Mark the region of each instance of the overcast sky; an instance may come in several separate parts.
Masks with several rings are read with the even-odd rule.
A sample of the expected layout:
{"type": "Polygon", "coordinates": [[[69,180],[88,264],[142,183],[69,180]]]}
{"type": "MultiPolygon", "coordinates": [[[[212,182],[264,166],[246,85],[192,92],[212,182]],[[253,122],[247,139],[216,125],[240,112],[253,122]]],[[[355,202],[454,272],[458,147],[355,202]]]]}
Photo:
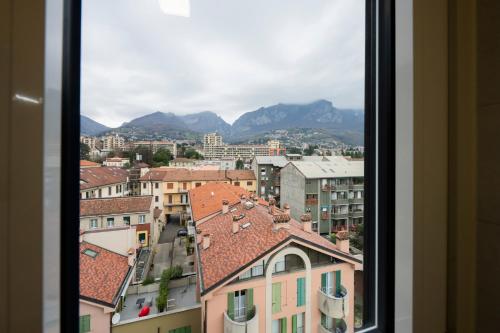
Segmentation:
{"type": "MultiPolygon", "coordinates": [[[[215,112],[231,123],[244,112],[278,103],[305,103],[320,99],[328,99],[339,108],[363,108],[364,52],[364,0],[191,0],[189,17],[167,15],[162,11],[158,0],[84,0],[83,5],[82,54],[82,113],[108,126],[115,127],[133,118],[156,111],[185,114],[208,110],[215,112]]],[[[183,2],[189,0],[160,0],[166,4],[183,2]]]]}

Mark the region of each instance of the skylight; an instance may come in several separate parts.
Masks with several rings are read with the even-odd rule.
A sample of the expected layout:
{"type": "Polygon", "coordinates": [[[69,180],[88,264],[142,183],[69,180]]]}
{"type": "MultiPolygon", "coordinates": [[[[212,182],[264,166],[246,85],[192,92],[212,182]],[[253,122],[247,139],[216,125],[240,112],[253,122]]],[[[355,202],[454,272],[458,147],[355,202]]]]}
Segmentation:
{"type": "Polygon", "coordinates": [[[93,258],[95,258],[98,254],[99,253],[91,249],[85,249],[83,252],[83,254],[87,255],[93,258]]]}

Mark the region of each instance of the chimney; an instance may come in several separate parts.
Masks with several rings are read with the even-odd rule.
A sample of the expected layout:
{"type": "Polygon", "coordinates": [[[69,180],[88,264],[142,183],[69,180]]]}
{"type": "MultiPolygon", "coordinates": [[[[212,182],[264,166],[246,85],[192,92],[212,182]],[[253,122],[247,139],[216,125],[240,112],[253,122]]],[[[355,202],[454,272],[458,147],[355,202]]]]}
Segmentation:
{"type": "Polygon", "coordinates": [[[136,252],[134,248],[130,248],[128,251],[128,265],[130,266],[134,266],[136,257],[136,252]]]}
{"type": "Polygon", "coordinates": [[[284,213],[290,215],[290,207],[288,203],[284,203],[283,207],[284,213]]]}
{"type": "Polygon", "coordinates": [[[240,198],[240,203],[243,204],[246,202],[246,196],[245,195],[241,195],[240,198]]]}
{"type": "Polygon", "coordinates": [[[203,249],[206,250],[209,248],[210,244],[210,234],[204,234],[203,237],[203,249]]]}
{"type": "Polygon", "coordinates": [[[222,214],[227,214],[229,210],[229,201],[225,199],[223,199],[222,202],[222,214]]]}
{"type": "Polygon", "coordinates": [[[276,202],[274,198],[270,198],[269,203],[269,214],[271,214],[271,216],[274,212],[274,210],[276,202]]]}
{"type": "Polygon", "coordinates": [[[234,234],[238,233],[240,226],[239,228],[239,224],[238,222],[233,220],[232,223],[232,230],[233,234],[234,234]]]}
{"type": "Polygon", "coordinates": [[[349,236],[347,231],[338,231],[336,235],[336,245],[338,249],[339,250],[346,253],[349,253],[349,246],[350,248],[349,241],[349,236]]]}
{"type": "Polygon", "coordinates": [[[302,223],[303,230],[306,232],[311,233],[312,231],[312,226],[311,228],[312,221],[311,223],[312,218],[310,213],[306,213],[306,214],[301,215],[300,219],[302,223]]]}
{"type": "Polygon", "coordinates": [[[274,230],[278,230],[282,228],[288,229],[289,228],[289,224],[288,223],[290,220],[290,215],[289,215],[285,213],[281,213],[273,215],[273,218],[274,230]]]}

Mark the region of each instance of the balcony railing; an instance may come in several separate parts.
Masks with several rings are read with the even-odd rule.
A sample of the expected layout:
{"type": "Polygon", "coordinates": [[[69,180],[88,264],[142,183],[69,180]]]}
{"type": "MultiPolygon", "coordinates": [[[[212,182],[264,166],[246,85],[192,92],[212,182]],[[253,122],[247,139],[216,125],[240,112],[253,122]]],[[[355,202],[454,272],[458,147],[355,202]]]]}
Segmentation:
{"type": "Polygon", "coordinates": [[[308,198],[307,200],[306,198],[306,202],[305,200],[306,205],[317,205],[318,203],[318,199],[316,198],[308,198]]]}
{"type": "Polygon", "coordinates": [[[339,185],[331,185],[331,189],[334,190],[348,190],[350,185],[346,184],[341,184],[339,185]]]}
{"type": "Polygon", "coordinates": [[[343,213],[339,213],[340,212],[336,213],[332,213],[332,218],[336,219],[343,218],[347,218],[349,216],[348,212],[343,213]]]}
{"type": "Polygon", "coordinates": [[[351,198],[350,200],[349,198],[349,203],[354,204],[362,204],[364,203],[364,199],[362,198],[351,198]]]}
{"type": "Polygon", "coordinates": [[[351,184],[353,185],[349,185],[349,189],[356,190],[363,190],[364,188],[364,184],[351,184]]]}
{"type": "Polygon", "coordinates": [[[333,204],[349,204],[349,199],[345,198],[339,198],[337,199],[332,199],[331,202],[333,204]]]}
{"type": "Polygon", "coordinates": [[[334,295],[328,290],[318,289],[318,306],[321,312],[325,314],[326,316],[337,319],[341,319],[347,317],[349,314],[349,296],[347,290],[341,285],[341,290],[338,294],[334,295]]]}
{"type": "Polygon", "coordinates": [[[334,328],[328,328],[324,327],[320,322],[319,326],[319,332],[322,333],[346,333],[347,331],[347,326],[343,320],[342,319],[341,324],[334,328]]]}
{"type": "Polygon", "coordinates": [[[363,210],[352,210],[354,211],[350,211],[350,216],[355,218],[358,217],[363,217],[363,210]]]}
{"type": "Polygon", "coordinates": [[[259,332],[259,320],[257,308],[255,305],[253,308],[247,311],[242,311],[245,313],[238,313],[238,315],[234,320],[230,318],[226,312],[224,312],[224,333],[236,333],[259,332]]]}
{"type": "Polygon", "coordinates": [[[323,185],[321,189],[323,192],[328,192],[332,190],[332,187],[328,184],[324,185],[323,185]]]}

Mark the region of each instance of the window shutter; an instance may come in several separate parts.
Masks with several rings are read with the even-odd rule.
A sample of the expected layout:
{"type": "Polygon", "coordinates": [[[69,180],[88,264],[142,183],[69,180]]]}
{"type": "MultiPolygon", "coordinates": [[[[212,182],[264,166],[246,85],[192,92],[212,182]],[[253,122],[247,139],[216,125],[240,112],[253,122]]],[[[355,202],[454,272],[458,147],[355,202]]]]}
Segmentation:
{"type": "Polygon", "coordinates": [[[285,317],[281,319],[281,333],[287,333],[287,318],[285,317]]]}
{"type": "Polygon", "coordinates": [[[297,315],[293,315],[292,318],[292,333],[297,333],[297,315]]]}
{"type": "Polygon", "coordinates": [[[341,271],[339,270],[335,272],[335,288],[336,294],[339,294],[341,291],[341,271]]]}
{"type": "Polygon", "coordinates": [[[247,313],[252,309],[254,305],[253,300],[253,290],[251,287],[249,290],[248,288],[246,293],[247,309],[247,313]]]}
{"type": "Polygon", "coordinates": [[[227,313],[230,319],[234,320],[234,292],[229,292],[227,295],[227,313]]]}
{"type": "Polygon", "coordinates": [[[83,315],[85,316],[80,316],[79,325],[79,329],[80,333],[89,332],[90,330],[90,315],[83,315]]]}
{"type": "Polygon", "coordinates": [[[297,306],[303,306],[305,303],[305,278],[303,277],[297,279],[297,306]]]}
{"type": "Polygon", "coordinates": [[[273,283],[272,286],[272,302],[273,300],[272,309],[272,313],[276,313],[281,311],[281,283],[273,283]]]}
{"type": "Polygon", "coordinates": [[[323,291],[325,291],[327,287],[327,274],[329,273],[322,273],[321,278],[321,287],[323,291]]]}

